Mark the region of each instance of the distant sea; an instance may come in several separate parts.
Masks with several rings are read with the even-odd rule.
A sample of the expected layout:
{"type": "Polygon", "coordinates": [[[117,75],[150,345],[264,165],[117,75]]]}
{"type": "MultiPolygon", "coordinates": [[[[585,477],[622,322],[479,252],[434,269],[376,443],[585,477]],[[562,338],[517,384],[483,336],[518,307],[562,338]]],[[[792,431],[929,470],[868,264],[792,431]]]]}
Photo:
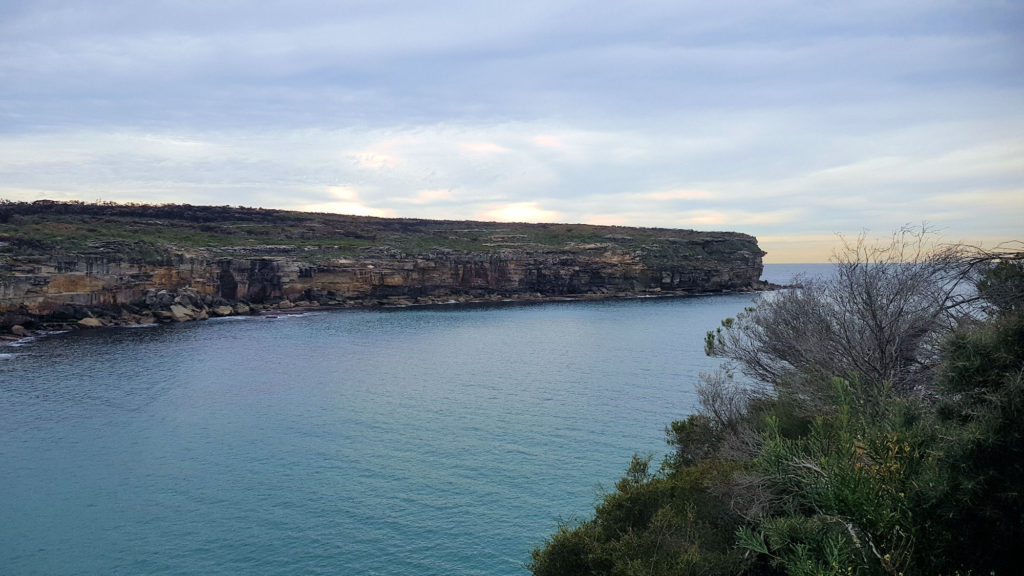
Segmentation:
{"type": "MultiPolygon", "coordinates": [[[[753,302],[751,293],[684,298],[315,312],[299,315],[224,319],[160,327],[99,330],[50,336],[0,351],[0,574],[175,574],[528,575],[523,564],[560,522],[588,518],[603,489],[611,489],[635,453],[652,454],[657,462],[668,452],[663,429],[694,410],[697,375],[718,365],[703,354],[703,334],[753,302]]],[[[795,274],[823,275],[829,265],[768,265],[763,278],[784,285],[795,274]]]]}

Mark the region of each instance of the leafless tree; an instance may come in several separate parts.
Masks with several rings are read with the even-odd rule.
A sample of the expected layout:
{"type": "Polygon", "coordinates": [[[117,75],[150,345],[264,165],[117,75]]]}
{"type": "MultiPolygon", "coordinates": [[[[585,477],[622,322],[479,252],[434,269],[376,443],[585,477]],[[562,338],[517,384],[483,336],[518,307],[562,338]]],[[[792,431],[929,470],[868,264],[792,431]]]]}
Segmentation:
{"type": "Polygon", "coordinates": [[[813,393],[813,386],[835,376],[857,375],[865,383],[875,385],[887,384],[904,393],[925,384],[938,364],[938,345],[941,339],[962,322],[978,313],[977,294],[972,281],[986,259],[978,249],[961,244],[939,244],[928,227],[905,227],[883,242],[871,242],[864,233],[851,242],[844,238],[842,246],[834,255],[835,273],[824,278],[804,279],[799,287],[761,295],[754,309],[749,309],[707,336],[708,353],[728,359],[743,373],[770,388],[806,386],[805,393],[813,393]]]}

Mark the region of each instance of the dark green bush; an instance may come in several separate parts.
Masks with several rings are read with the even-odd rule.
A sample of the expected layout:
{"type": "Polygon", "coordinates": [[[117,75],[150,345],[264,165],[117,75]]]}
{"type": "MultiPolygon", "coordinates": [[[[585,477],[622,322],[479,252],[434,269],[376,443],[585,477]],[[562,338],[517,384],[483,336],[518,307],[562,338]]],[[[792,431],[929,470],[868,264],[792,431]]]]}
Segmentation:
{"type": "MultiPolygon", "coordinates": [[[[841,378],[823,379],[821,370],[780,370],[768,390],[740,390],[726,373],[703,379],[700,412],[672,425],[667,432],[674,451],[656,474],[649,471],[649,459],[635,459],[626,475],[596,508],[594,518],[577,526],[562,526],[546,547],[535,551],[531,567],[536,575],[628,575],[695,574],[718,575],[1006,575],[1019,573],[1019,544],[1024,541],[1024,314],[1019,287],[1024,270],[1018,262],[993,266],[978,285],[980,295],[990,304],[948,331],[929,369],[894,385],[874,374],[864,378],[849,370],[841,378]]],[[[877,285],[890,286],[890,279],[877,277],[877,285]]],[[[744,349],[755,355],[761,350],[753,344],[744,349]]],[[[711,348],[718,344],[717,333],[709,339],[711,348]]],[[[848,358],[833,365],[850,366],[848,358]]]]}
{"type": "Polygon", "coordinates": [[[664,467],[656,473],[648,471],[649,459],[634,458],[629,470],[597,507],[593,519],[573,526],[562,525],[545,547],[534,551],[530,568],[536,576],[603,575],[701,575],[741,573],[750,562],[734,544],[734,535],[741,521],[715,489],[727,483],[741,464],[706,459],[696,466],[664,467]]]}

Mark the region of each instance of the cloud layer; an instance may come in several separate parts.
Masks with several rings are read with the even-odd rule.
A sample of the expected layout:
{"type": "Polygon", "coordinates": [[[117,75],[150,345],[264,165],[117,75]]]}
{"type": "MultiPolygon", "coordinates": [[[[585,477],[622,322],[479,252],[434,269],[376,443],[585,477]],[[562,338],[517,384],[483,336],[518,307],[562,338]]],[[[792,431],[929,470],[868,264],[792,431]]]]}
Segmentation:
{"type": "Polygon", "coordinates": [[[1013,3],[650,2],[630,4],[603,2],[432,3],[355,1],[343,3],[242,3],[9,2],[0,10],[0,197],[22,200],[44,198],[233,204],[431,218],[548,220],[736,230],[757,234],[774,261],[824,259],[834,232],[887,231],[908,222],[930,221],[953,239],[994,241],[1024,236],[1024,42],[1024,9],[1013,3]]]}

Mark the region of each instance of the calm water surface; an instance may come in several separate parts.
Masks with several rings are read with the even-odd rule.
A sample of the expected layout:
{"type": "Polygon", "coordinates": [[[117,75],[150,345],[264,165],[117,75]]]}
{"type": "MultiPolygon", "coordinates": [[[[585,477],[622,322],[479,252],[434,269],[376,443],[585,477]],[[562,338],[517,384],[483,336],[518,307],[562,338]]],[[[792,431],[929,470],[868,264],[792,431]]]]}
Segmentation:
{"type": "Polygon", "coordinates": [[[98,330],[50,337],[0,351],[0,565],[4,574],[254,574],[525,575],[524,563],[562,519],[587,517],[603,486],[612,487],[635,452],[665,455],[664,427],[693,410],[696,375],[716,367],[702,352],[704,332],[752,302],[750,294],[686,298],[513,306],[322,312],[276,318],[231,319],[152,328],[98,330]]]}

